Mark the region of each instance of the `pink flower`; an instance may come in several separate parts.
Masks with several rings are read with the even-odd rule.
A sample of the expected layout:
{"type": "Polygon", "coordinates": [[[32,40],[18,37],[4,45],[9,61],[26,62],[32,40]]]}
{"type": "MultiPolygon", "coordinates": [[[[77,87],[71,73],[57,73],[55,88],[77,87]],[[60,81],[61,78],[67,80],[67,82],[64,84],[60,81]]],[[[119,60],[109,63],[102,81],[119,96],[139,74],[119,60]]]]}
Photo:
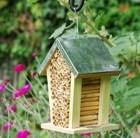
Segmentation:
{"type": "Polygon", "coordinates": [[[4,83],[5,85],[10,82],[10,80],[6,78],[5,77],[4,83]]]}
{"type": "Polygon", "coordinates": [[[30,132],[27,130],[23,130],[19,132],[18,133],[17,138],[25,138],[30,135],[30,132]]]}
{"type": "Polygon", "coordinates": [[[30,84],[26,84],[23,88],[19,89],[14,95],[14,99],[16,99],[22,95],[24,95],[30,90],[31,86],[30,84]]]}
{"type": "Polygon", "coordinates": [[[16,99],[21,96],[21,91],[20,90],[18,91],[14,94],[14,99],[16,99]]]}
{"type": "Polygon", "coordinates": [[[37,53],[33,53],[32,56],[35,57],[37,56],[37,53]]]}
{"type": "Polygon", "coordinates": [[[19,65],[16,65],[14,69],[16,72],[20,72],[24,70],[25,68],[26,67],[22,64],[17,64],[19,65]]]}
{"type": "Polygon", "coordinates": [[[90,137],[91,135],[91,133],[85,133],[87,134],[82,134],[80,135],[84,137],[85,136],[90,137]]]}
{"type": "Polygon", "coordinates": [[[16,106],[14,105],[12,106],[10,106],[8,110],[8,112],[11,112],[16,110],[16,106]]]}
{"type": "Polygon", "coordinates": [[[35,77],[37,73],[36,72],[32,72],[31,75],[33,79],[35,77]]]}
{"type": "Polygon", "coordinates": [[[4,132],[5,131],[6,131],[11,128],[11,127],[13,124],[13,122],[11,122],[7,124],[3,127],[4,132]]]}
{"type": "Polygon", "coordinates": [[[1,85],[0,88],[0,92],[4,91],[5,89],[5,85],[1,85]]]}
{"type": "Polygon", "coordinates": [[[89,137],[91,136],[91,133],[86,133],[85,135],[89,137]]]}
{"type": "Polygon", "coordinates": [[[29,98],[29,102],[30,100],[33,104],[35,101],[35,99],[33,98],[29,98]]]}
{"type": "Polygon", "coordinates": [[[24,95],[28,92],[23,88],[21,88],[19,91],[20,95],[24,95]]]}
{"type": "Polygon", "coordinates": [[[29,91],[31,87],[31,85],[30,84],[26,84],[23,88],[25,91],[29,91]]]}

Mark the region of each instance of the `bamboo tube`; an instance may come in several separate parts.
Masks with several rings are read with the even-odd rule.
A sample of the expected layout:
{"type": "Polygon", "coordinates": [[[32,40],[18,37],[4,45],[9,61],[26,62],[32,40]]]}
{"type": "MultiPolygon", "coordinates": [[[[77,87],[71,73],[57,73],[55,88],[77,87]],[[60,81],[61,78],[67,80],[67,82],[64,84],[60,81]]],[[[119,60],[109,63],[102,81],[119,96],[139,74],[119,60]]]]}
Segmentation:
{"type": "Polygon", "coordinates": [[[86,111],[90,111],[99,109],[99,106],[92,106],[90,107],[81,107],[81,112],[86,111]]]}
{"type": "Polygon", "coordinates": [[[69,106],[70,105],[64,102],[60,103],[62,104],[62,107],[67,107],[68,109],[69,106]]]}
{"type": "Polygon", "coordinates": [[[55,120],[55,116],[52,116],[52,119],[55,120]]]}
{"type": "Polygon", "coordinates": [[[87,125],[93,125],[98,123],[98,120],[94,120],[92,121],[80,122],[81,127],[82,126],[87,125]]]}
{"type": "Polygon", "coordinates": [[[64,125],[64,128],[68,128],[68,125],[64,125]]]}
{"type": "Polygon", "coordinates": [[[62,112],[65,110],[69,111],[69,105],[68,107],[62,106],[64,107],[61,107],[62,112]]]}
{"type": "Polygon", "coordinates": [[[99,101],[95,101],[91,102],[85,102],[81,103],[81,107],[87,107],[92,106],[99,105],[99,101]]]}
{"type": "Polygon", "coordinates": [[[91,94],[81,95],[81,98],[91,98],[96,97],[100,95],[99,93],[93,93],[91,94]]]}
{"type": "Polygon", "coordinates": [[[93,110],[91,111],[84,111],[80,112],[81,117],[82,116],[93,115],[97,115],[99,111],[97,110],[93,110]]]}
{"type": "Polygon", "coordinates": [[[69,100],[70,94],[70,92],[69,91],[65,91],[64,95],[64,99],[65,98],[69,100]]]}
{"type": "Polygon", "coordinates": [[[63,118],[62,120],[65,124],[69,122],[69,118],[63,118]]]}
{"type": "Polygon", "coordinates": [[[98,97],[89,98],[85,98],[81,99],[81,102],[88,102],[95,101],[99,101],[99,97],[97,96],[98,97]]]}
{"type": "Polygon", "coordinates": [[[80,122],[84,122],[85,121],[98,119],[98,115],[91,115],[87,116],[84,116],[80,117],[80,122]]]}
{"type": "Polygon", "coordinates": [[[56,97],[54,95],[50,97],[53,99],[56,97]]]}
{"type": "Polygon", "coordinates": [[[59,59],[61,62],[61,63],[65,62],[63,58],[62,57],[61,55],[59,59]]]}
{"type": "Polygon", "coordinates": [[[62,124],[61,127],[66,128],[68,128],[68,124],[62,124]]]}

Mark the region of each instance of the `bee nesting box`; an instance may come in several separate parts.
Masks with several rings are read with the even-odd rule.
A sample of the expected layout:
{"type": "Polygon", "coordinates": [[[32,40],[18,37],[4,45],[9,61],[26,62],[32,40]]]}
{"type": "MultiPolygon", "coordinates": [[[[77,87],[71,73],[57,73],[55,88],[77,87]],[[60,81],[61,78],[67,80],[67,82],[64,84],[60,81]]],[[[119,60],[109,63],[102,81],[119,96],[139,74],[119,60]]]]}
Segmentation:
{"type": "Polygon", "coordinates": [[[51,116],[52,124],[56,126],[67,128],[69,124],[69,112],[70,94],[70,88],[71,76],[71,72],[67,65],[66,64],[59,50],[56,50],[53,57],[50,62],[50,64],[47,71],[48,71],[48,81],[50,85],[49,86],[50,97],[52,105],[51,106],[51,116]]]}
{"type": "Polygon", "coordinates": [[[119,74],[120,71],[117,69],[116,64],[108,51],[106,47],[100,38],[93,36],[95,37],[91,37],[69,38],[64,37],[56,39],[52,47],[41,65],[38,72],[42,75],[47,75],[48,81],[49,96],[50,106],[50,113],[51,123],[45,123],[41,125],[42,128],[49,130],[72,134],[79,133],[94,132],[107,131],[115,129],[119,129],[117,124],[111,124],[108,122],[109,110],[110,85],[111,76],[119,74]]]}

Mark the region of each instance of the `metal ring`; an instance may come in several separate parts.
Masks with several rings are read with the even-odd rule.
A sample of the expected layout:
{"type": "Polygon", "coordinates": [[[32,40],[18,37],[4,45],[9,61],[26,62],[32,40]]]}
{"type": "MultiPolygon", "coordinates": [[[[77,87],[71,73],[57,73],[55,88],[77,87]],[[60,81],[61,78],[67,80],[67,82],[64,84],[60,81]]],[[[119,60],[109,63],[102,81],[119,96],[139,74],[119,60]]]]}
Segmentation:
{"type": "Polygon", "coordinates": [[[83,6],[84,2],[84,0],[80,0],[80,2],[78,6],[77,6],[73,3],[75,3],[75,0],[69,0],[71,10],[75,12],[76,12],[80,11],[83,6]]]}

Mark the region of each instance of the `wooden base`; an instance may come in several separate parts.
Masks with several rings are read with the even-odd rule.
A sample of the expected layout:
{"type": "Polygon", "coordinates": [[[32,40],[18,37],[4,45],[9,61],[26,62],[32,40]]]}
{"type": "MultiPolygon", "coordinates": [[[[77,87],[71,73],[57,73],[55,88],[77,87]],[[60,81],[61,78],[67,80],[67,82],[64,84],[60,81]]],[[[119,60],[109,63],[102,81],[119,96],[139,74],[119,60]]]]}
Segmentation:
{"type": "Polygon", "coordinates": [[[58,132],[70,134],[77,134],[88,133],[92,133],[106,131],[114,130],[119,129],[119,125],[118,124],[114,124],[98,125],[87,126],[71,129],[73,128],[63,128],[55,126],[54,126],[50,123],[44,123],[46,124],[41,124],[41,128],[47,130],[55,131],[58,132]]]}

